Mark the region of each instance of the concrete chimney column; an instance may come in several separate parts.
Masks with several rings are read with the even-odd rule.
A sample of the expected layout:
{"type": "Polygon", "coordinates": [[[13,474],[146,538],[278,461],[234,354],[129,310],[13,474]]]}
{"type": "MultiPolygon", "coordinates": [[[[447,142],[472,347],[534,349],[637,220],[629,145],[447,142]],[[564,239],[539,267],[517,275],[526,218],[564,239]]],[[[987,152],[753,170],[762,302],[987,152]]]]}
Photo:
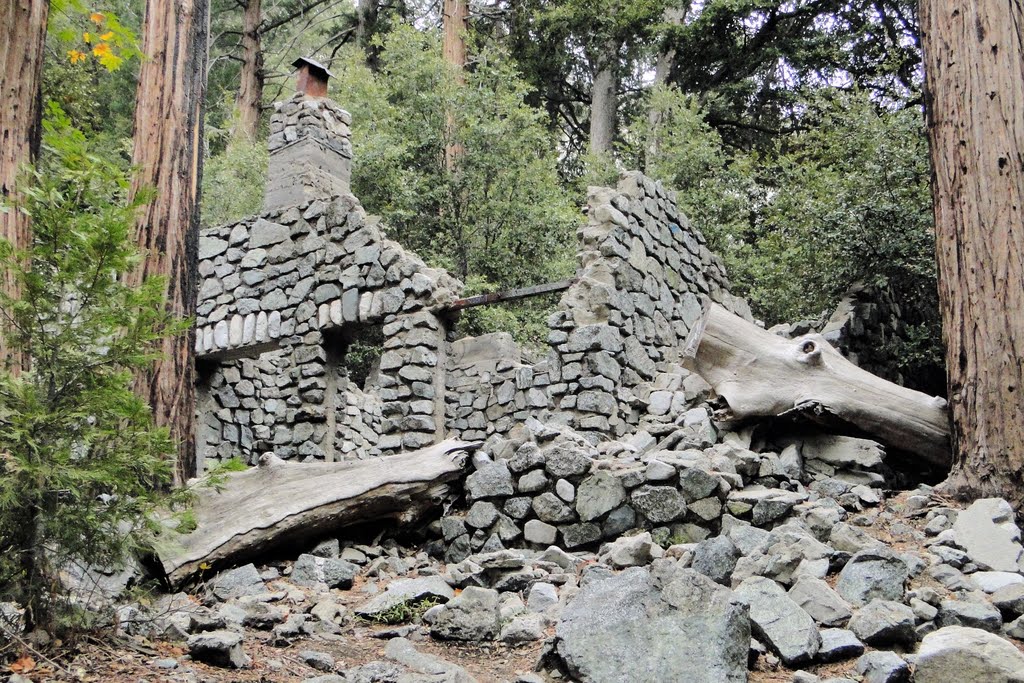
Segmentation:
{"type": "Polygon", "coordinates": [[[332,74],[323,66],[312,60],[301,58],[292,63],[297,67],[297,92],[291,99],[274,104],[275,112],[271,118],[268,145],[270,155],[264,205],[264,211],[296,206],[315,199],[324,199],[350,191],[352,149],[350,125],[351,115],[326,97],[328,80],[332,74]]]}

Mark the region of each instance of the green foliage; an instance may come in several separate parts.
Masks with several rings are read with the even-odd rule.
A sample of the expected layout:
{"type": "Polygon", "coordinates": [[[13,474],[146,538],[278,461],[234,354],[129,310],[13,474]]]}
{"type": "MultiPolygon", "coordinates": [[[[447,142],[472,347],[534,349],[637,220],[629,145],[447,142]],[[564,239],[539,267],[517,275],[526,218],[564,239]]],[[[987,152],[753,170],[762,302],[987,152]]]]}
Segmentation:
{"type": "Polygon", "coordinates": [[[353,189],[370,211],[380,214],[397,239],[435,265],[445,267],[464,280],[471,280],[482,290],[509,288],[565,277],[571,272],[571,257],[579,215],[558,179],[554,140],[545,129],[540,113],[524,103],[528,92],[507,57],[497,48],[485,46],[478,51],[463,84],[442,60],[436,35],[406,26],[397,29],[383,42],[379,73],[365,66],[363,51],[352,49],[341,55],[335,97],[353,113],[354,168],[353,189]],[[446,150],[458,148],[456,165],[446,165],[446,150]]]}
{"type": "Polygon", "coordinates": [[[433,597],[426,597],[418,600],[396,604],[390,608],[373,616],[370,621],[377,624],[392,625],[419,620],[425,612],[435,606],[440,605],[441,601],[433,597]]]}
{"type": "Polygon", "coordinates": [[[802,131],[780,140],[774,153],[749,154],[727,150],[717,132],[707,124],[694,100],[673,89],[658,90],[650,96],[656,123],[646,118],[634,125],[631,154],[646,159],[647,172],[677,188],[681,208],[724,257],[737,292],[748,297],[757,314],[772,323],[816,316],[834,305],[852,283],[891,284],[915,323],[936,319],[932,224],[926,140],[919,114],[912,109],[892,111],[877,106],[863,93],[822,92],[807,101],[802,131]]]}
{"type": "Polygon", "coordinates": [[[171,320],[162,303],[162,282],[150,279],[138,288],[125,285],[120,277],[139,261],[132,238],[135,211],[144,198],[127,201],[128,180],[118,168],[95,153],[84,135],[55,107],[51,107],[44,125],[43,153],[37,169],[28,173],[20,189],[23,197],[14,209],[31,214],[34,237],[29,253],[15,253],[6,242],[0,249],[4,272],[18,282],[20,297],[0,293],[0,307],[8,348],[31,360],[31,369],[20,373],[0,372],[0,576],[0,595],[23,601],[34,624],[57,630],[74,611],[58,587],[58,572],[69,565],[118,565],[154,528],[152,514],[171,475],[169,456],[174,449],[166,430],[154,428],[148,404],[132,392],[132,372],[152,362],[154,344],[165,334],[183,331],[185,325],[171,320]]]}
{"type": "Polygon", "coordinates": [[[205,225],[220,225],[258,213],[262,207],[268,161],[268,156],[265,141],[253,142],[242,139],[231,139],[221,153],[210,158],[205,163],[202,188],[202,220],[205,225]]]}

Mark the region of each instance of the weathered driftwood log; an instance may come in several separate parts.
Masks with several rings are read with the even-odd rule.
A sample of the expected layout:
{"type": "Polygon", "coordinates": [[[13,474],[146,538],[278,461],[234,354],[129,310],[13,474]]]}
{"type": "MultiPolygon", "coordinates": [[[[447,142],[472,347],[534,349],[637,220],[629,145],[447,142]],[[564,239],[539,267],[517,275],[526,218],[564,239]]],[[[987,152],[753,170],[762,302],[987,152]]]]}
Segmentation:
{"type": "Polygon", "coordinates": [[[449,440],[426,449],[354,463],[288,463],[269,453],[260,458],[259,466],[227,475],[219,490],[201,483],[193,487],[197,497],[193,509],[197,528],[186,534],[171,533],[160,541],[156,554],[166,579],[175,586],[198,574],[201,565],[219,568],[247,560],[275,546],[294,543],[347,526],[370,521],[391,520],[406,524],[416,519],[446,496],[449,482],[462,476],[468,453],[481,444],[449,440]]]}
{"type": "Polygon", "coordinates": [[[828,413],[893,447],[917,455],[931,464],[948,467],[951,462],[947,401],[891,383],[852,364],[818,334],[808,334],[795,339],[784,339],[742,319],[714,303],[706,303],[701,320],[690,331],[684,352],[692,366],[726,402],[734,419],[782,415],[795,412],[828,413]]]}

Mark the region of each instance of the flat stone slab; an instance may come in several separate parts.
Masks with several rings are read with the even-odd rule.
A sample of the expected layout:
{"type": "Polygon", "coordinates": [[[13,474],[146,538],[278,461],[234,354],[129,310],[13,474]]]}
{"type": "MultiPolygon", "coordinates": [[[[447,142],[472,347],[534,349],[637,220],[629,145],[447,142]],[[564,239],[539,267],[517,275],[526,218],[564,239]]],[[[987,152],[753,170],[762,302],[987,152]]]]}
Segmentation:
{"type": "Polygon", "coordinates": [[[1014,521],[1014,512],[1007,501],[996,498],[976,500],[967,509],[960,512],[953,527],[953,531],[956,543],[965,550],[972,561],[984,570],[1015,572],[1020,571],[1019,564],[1023,550],[1020,541],[1021,533],[1014,521]]]}

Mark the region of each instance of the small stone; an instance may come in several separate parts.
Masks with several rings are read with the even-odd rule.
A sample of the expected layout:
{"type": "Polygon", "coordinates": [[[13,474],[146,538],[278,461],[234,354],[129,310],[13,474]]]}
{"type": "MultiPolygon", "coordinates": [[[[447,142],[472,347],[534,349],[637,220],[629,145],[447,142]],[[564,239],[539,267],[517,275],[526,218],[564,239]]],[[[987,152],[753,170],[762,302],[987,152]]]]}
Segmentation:
{"type": "Polygon", "coordinates": [[[492,640],[498,635],[500,628],[500,618],[498,594],[495,590],[471,586],[464,589],[461,594],[445,605],[439,613],[431,627],[431,632],[435,637],[447,640],[460,640],[471,641],[492,640]]]}
{"type": "Polygon", "coordinates": [[[554,544],[557,537],[557,528],[539,520],[529,520],[524,527],[524,537],[526,541],[546,546],[554,544]]]}
{"type": "Polygon", "coordinates": [[[319,671],[326,672],[333,671],[335,666],[335,660],[333,656],[328,653],[310,650],[303,650],[298,653],[300,659],[309,666],[319,671]]]}
{"type": "Polygon", "coordinates": [[[582,521],[592,521],[619,507],[626,500],[626,491],[620,479],[606,472],[598,471],[583,481],[578,488],[575,505],[582,521]]]}
{"type": "Polygon", "coordinates": [[[817,656],[821,662],[832,662],[847,659],[861,655],[865,649],[864,644],[849,630],[837,628],[830,628],[820,630],[822,643],[817,656]]]}
{"type": "Polygon", "coordinates": [[[937,620],[937,624],[940,628],[948,626],[961,626],[975,628],[995,633],[999,633],[1003,622],[999,610],[992,605],[985,602],[981,602],[954,600],[943,600],[940,605],[937,620]]]}
{"type": "Polygon", "coordinates": [[[805,575],[800,575],[793,584],[788,593],[790,597],[806,611],[815,621],[824,626],[839,626],[845,623],[853,614],[849,604],[823,580],[805,575]]]}
{"type": "Polygon", "coordinates": [[[821,643],[820,633],[810,616],[786,595],[786,591],[773,580],[762,577],[752,577],[743,581],[735,590],[736,595],[750,606],[750,617],[754,634],[774,650],[786,665],[791,667],[811,661],[817,653],[821,643]]]}
{"type": "Polygon", "coordinates": [[[906,661],[893,652],[889,651],[874,651],[863,655],[857,660],[856,671],[863,676],[864,683],[910,683],[910,668],[906,661]]]}
{"type": "Polygon", "coordinates": [[[740,556],[739,550],[728,537],[719,535],[702,541],[694,548],[691,568],[707,576],[717,583],[728,586],[731,575],[740,556]]]}
{"type": "Polygon", "coordinates": [[[307,554],[301,554],[293,566],[290,580],[297,585],[314,587],[321,583],[326,585],[330,588],[350,588],[358,570],[357,566],[339,559],[323,558],[307,554]]]}
{"type": "Polygon", "coordinates": [[[512,496],[514,493],[511,473],[503,460],[484,466],[466,478],[465,488],[467,499],[473,501],[484,498],[503,496],[512,496]]]}
{"type": "Polygon", "coordinates": [[[671,522],[684,516],[686,512],[686,503],[682,495],[674,487],[645,485],[636,489],[632,495],[633,506],[650,521],[656,524],[671,522]]]}

